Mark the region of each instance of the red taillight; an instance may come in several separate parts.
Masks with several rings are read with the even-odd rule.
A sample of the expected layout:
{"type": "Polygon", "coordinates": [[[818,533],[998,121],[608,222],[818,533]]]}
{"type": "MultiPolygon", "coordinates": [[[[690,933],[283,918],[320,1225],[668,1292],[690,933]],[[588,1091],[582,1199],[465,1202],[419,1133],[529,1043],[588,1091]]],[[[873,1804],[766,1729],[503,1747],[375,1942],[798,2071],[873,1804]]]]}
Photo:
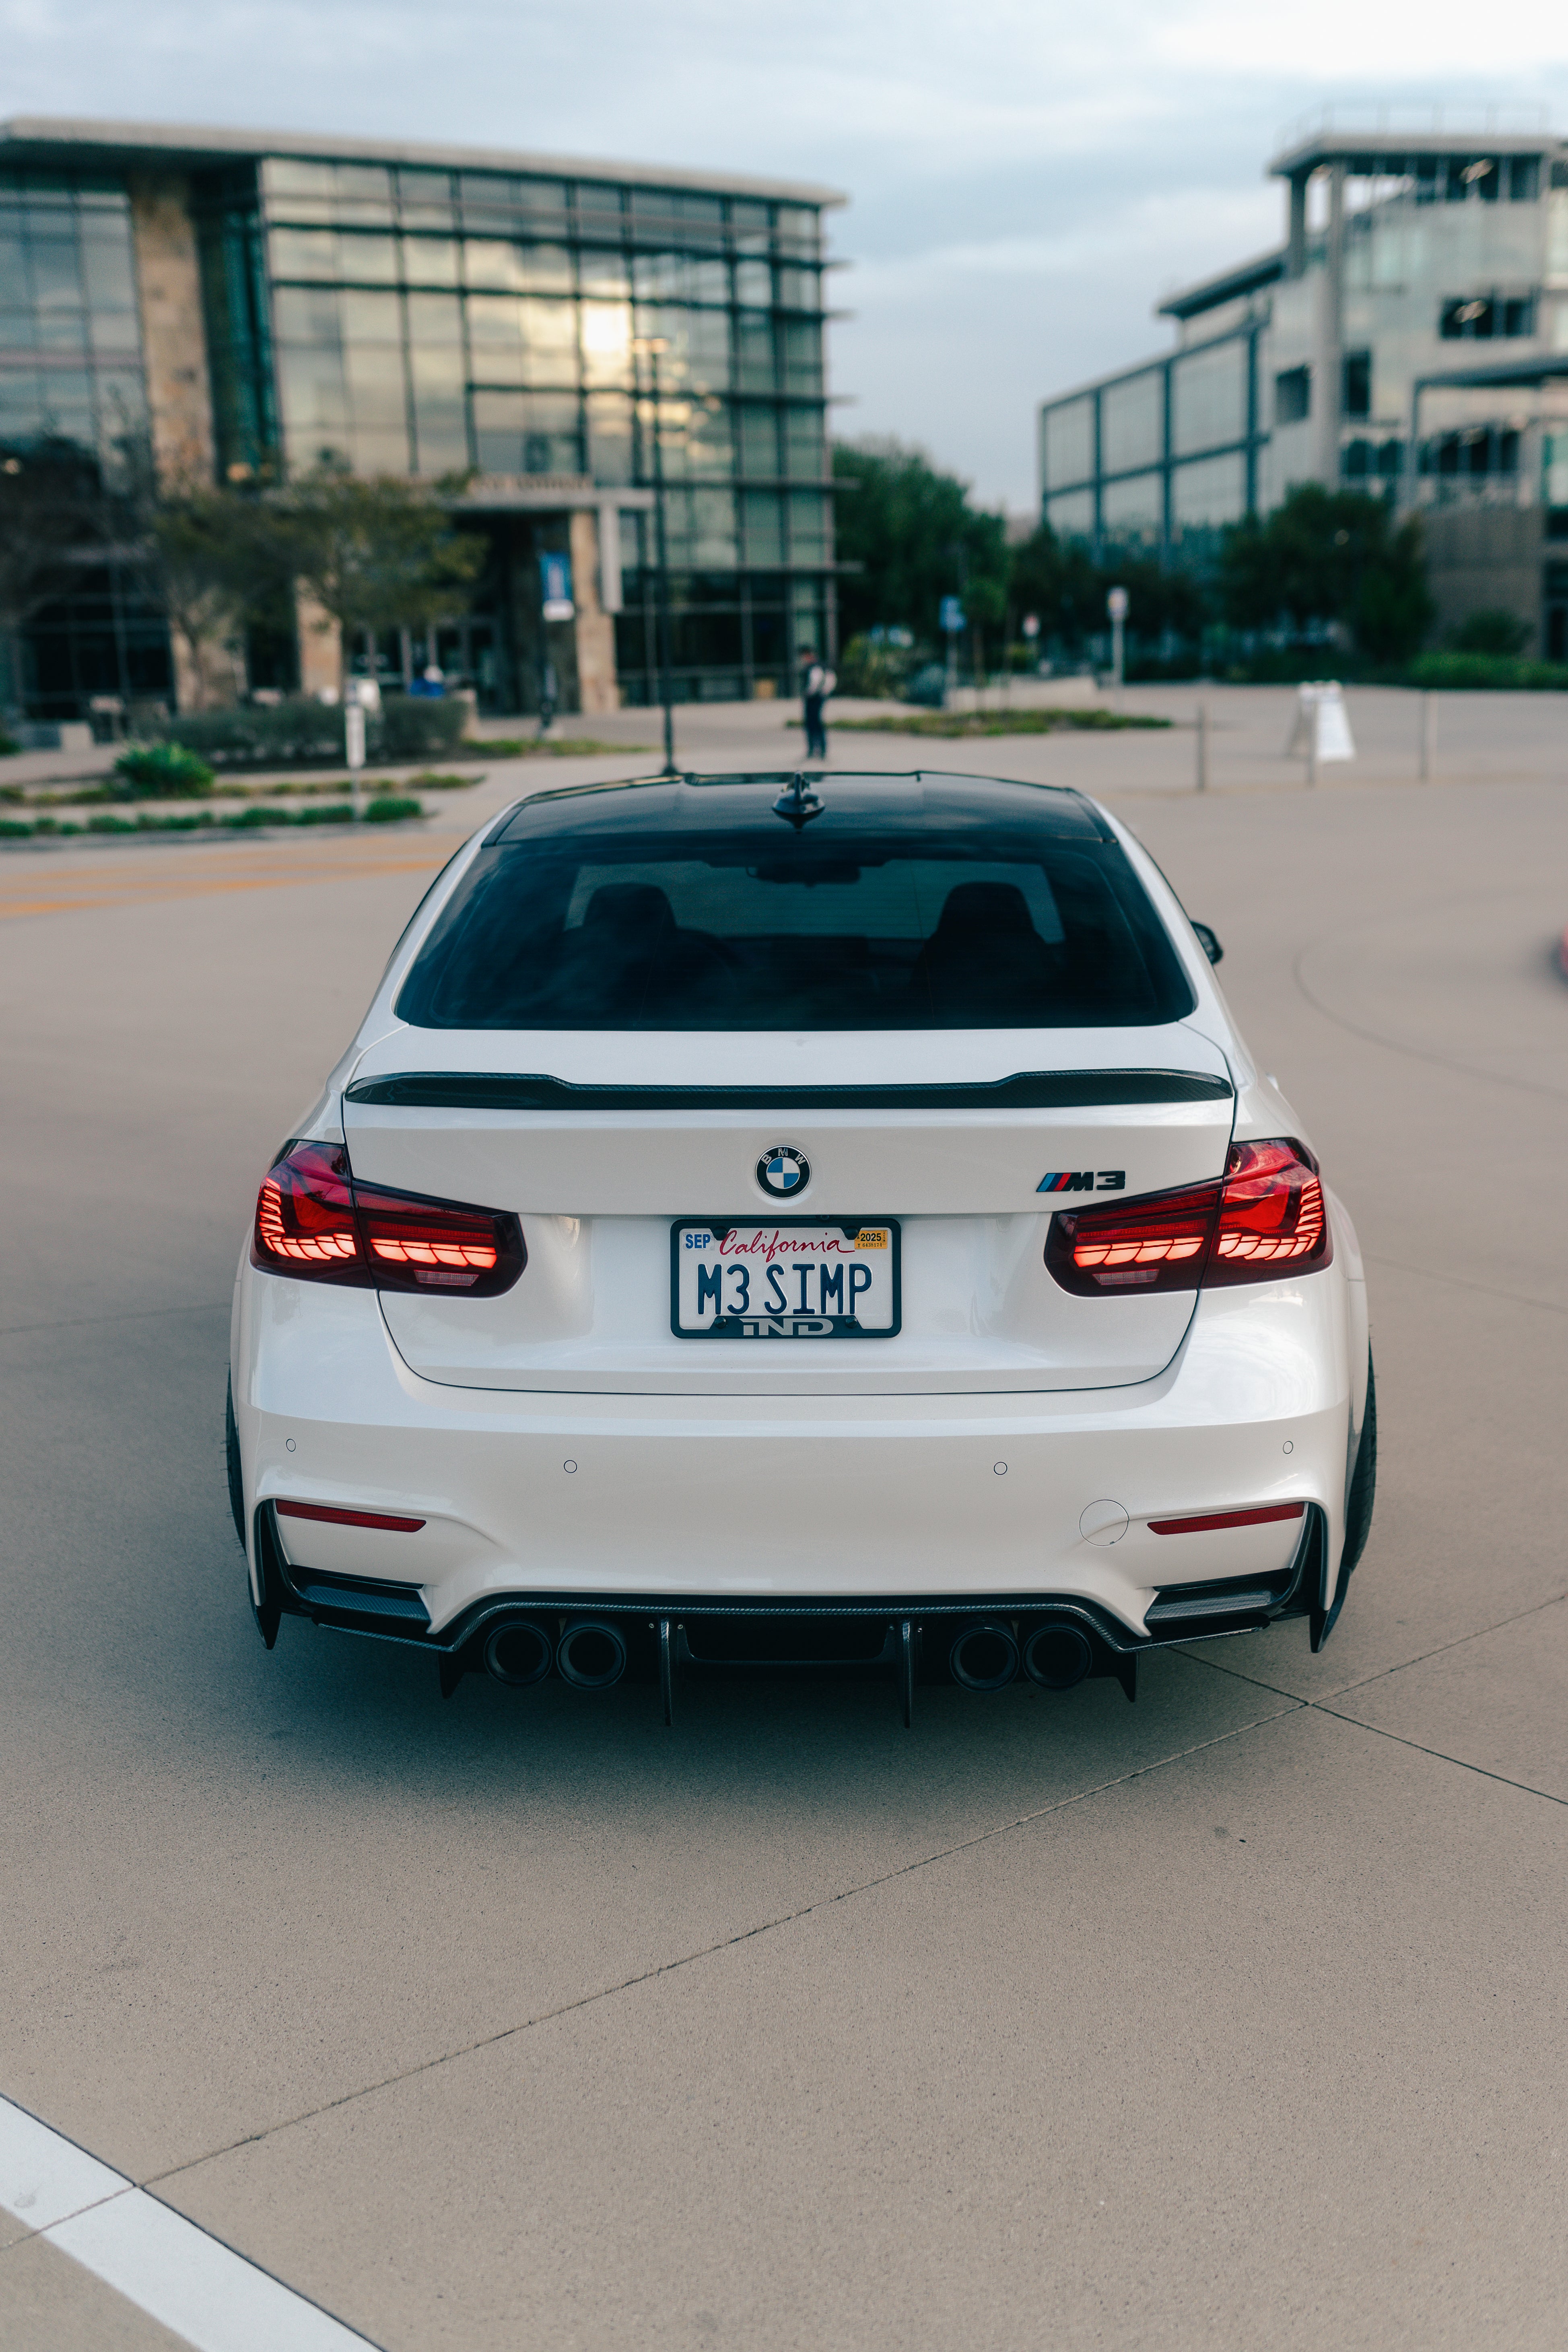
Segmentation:
{"type": "Polygon", "coordinates": [[[1303,1146],[1289,1139],[1233,1144],[1229,1153],[1215,1252],[1204,1279],[1205,1286],[1271,1278],[1281,1273],[1321,1269],[1331,1260],[1331,1246],[1317,1162],[1303,1146]]]}
{"type": "Polygon", "coordinates": [[[1331,1246],[1317,1163],[1306,1148],[1290,1139],[1231,1145],[1224,1181],[1120,1202],[1055,1213],[1044,1252],[1047,1267],[1062,1286],[1083,1297],[1179,1290],[1277,1278],[1281,1274],[1321,1270],[1331,1261],[1331,1246]]]}
{"type": "Polygon", "coordinates": [[[1061,1286],[1082,1296],[1197,1289],[1208,1255],[1220,1196],[1219,1183],[1207,1183],[1108,1206],[1058,1213],[1053,1217],[1046,1248],[1046,1265],[1061,1286]]]}
{"type": "Polygon", "coordinates": [[[344,1147],[322,1142],[300,1142],[289,1148],[268,1171],[258,1194],[251,1252],[253,1265],[294,1277],[380,1289],[455,1291],[466,1296],[493,1296],[511,1286],[526,1265],[526,1247],[516,1216],[355,1182],[344,1147]]]}

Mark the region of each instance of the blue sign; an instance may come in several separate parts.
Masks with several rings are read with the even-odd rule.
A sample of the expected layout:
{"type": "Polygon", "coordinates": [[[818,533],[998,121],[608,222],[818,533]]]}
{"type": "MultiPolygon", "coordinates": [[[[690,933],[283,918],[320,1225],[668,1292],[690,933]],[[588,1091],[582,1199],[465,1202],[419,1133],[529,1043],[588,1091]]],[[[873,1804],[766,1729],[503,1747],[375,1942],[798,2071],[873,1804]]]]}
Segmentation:
{"type": "Polygon", "coordinates": [[[956,634],[962,631],[965,625],[965,617],[961,600],[955,596],[949,595],[942,598],[940,611],[940,625],[944,633],[956,634]]]}
{"type": "Polygon", "coordinates": [[[574,613],[571,559],[566,553],[542,554],[539,559],[543,617],[548,621],[572,619],[574,613]]]}

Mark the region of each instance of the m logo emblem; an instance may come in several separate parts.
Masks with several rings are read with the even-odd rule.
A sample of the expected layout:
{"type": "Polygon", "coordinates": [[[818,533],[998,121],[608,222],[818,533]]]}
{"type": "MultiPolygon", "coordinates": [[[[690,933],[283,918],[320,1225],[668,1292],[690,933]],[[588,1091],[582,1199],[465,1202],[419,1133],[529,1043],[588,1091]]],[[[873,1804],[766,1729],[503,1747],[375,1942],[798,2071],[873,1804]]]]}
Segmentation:
{"type": "Polygon", "coordinates": [[[1036,1189],[1041,1193],[1068,1192],[1089,1191],[1120,1191],[1125,1189],[1125,1171],[1117,1170],[1048,1171],[1036,1189]]]}

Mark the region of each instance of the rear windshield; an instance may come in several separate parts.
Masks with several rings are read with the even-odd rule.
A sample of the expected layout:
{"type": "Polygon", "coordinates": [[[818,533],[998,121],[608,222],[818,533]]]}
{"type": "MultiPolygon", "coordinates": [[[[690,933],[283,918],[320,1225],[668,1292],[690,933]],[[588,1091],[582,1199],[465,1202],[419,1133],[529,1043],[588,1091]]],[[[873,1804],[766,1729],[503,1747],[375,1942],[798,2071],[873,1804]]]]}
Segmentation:
{"type": "Polygon", "coordinates": [[[396,1003],[400,1017],[416,1026],[459,1029],[751,1031],[1065,1027],[1163,1024],[1190,1013],[1195,1002],[1167,935],[1114,840],[996,835],[986,829],[858,831],[837,825],[827,841],[805,833],[637,833],[605,829],[490,845],[479,853],[413,965],[396,1003]]]}

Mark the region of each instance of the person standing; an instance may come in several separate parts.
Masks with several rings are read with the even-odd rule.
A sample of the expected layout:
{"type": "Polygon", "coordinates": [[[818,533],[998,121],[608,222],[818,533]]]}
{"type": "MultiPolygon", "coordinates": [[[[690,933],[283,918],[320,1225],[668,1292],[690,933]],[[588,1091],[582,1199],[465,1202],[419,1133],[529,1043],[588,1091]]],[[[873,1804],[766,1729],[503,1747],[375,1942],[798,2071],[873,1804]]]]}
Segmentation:
{"type": "Polygon", "coordinates": [[[836,674],[821,663],[814,647],[806,646],[801,652],[803,707],[806,759],[826,759],[827,751],[824,706],[837,685],[836,674]]]}

